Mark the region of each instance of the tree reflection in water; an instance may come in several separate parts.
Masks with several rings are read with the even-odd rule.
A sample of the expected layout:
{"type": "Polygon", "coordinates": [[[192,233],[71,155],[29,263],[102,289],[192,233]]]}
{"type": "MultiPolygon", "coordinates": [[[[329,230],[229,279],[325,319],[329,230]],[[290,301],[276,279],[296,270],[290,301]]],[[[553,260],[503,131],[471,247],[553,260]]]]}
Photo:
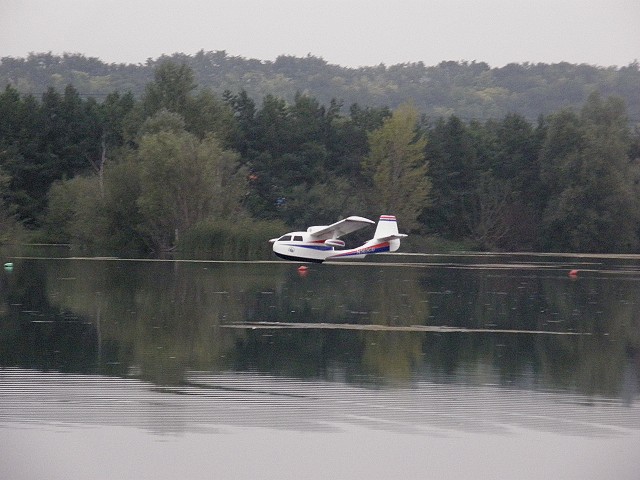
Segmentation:
{"type": "Polygon", "coordinates": [[[373,385],[408,384],[422,379],[517,385],[535,389],[568,389],[591,395],[625,396],[637,386],[640,339],[638,278],[613,274],[585,276],[574,282],[554,269],[518,268],[453,268],[449,265],[396,266],[375,264],[313,266],[305,277],[298,275],[294,263],[263,263],[172,262],[17,259],[13,273],[3,272],[0,287],[0,365],[136,377],[161,385],[183,384],[188,372],[255,371],[301,378],[315,378],[373,385]],[[251,329],[251,322],[287,322],[293,324],[340,324],[402,327],[421,326],[463,327],[475,332],[400,332],[295,328],[251,329]],[[477,332],[476,329],[494,329],[585,333],[590,335],[559,335],[477,332]],[[231,324],[247,328],[223,328],[231,324]]]}

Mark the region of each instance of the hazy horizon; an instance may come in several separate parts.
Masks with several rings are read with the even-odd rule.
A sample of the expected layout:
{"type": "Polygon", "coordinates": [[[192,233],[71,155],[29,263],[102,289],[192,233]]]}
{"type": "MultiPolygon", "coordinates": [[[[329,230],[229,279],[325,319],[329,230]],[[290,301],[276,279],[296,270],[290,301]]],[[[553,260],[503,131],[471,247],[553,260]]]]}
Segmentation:
{"type": "Polygon", "coordinates": [[[321,57],[330,64],[352,67],[424,62],[428,66],[445,61],[485,62],[494,68],[511,63],[570,63],[622,67],[640,59],[640,2],[627,0],[585,2],[577,0],[527,2],[523,0],[491,0],[481,3],[470,0],[402,0],[392,4],[378,0],[279,0],[275,3],[264,0],[182,0],[139,0],[135,2],[120,0],[61,0],[54,2],[39,0],[0,0],[0,57],[27,57],[29,53],[77,53],[109,63],[143,64],[148,60],[175,53],[193,55],[200,51],[226,51],[228,55],[271,62],[281,55],[321,57]]]}

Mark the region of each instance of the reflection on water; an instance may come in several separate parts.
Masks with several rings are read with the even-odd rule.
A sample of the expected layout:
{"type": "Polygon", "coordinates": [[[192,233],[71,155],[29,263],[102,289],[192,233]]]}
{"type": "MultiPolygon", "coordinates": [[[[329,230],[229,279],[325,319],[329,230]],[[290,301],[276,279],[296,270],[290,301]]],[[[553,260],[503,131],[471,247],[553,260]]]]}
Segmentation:
{"type": "Polygon", "coordinates": [[[221,433],[225,427],[264,427],[305,432],[349,430],[350,426],[362,426],[394,432],[449,436],[459,432],[507,434],[517,427],[569,435],[612,437],[625,436],[640,428],[638,408],[628,408],[607,399],[549,391],[543,392],[485,384],[439,383],[420,381],[411,386],[391,389],[369,389],[346,383],[276,377],[257,373],[218,373],[190,372],[180,386],[160,386],[138,380],[73,374],[45,373],[19,369],[3,369],[0,373],[2,384],[0,422],[39,423],[86,423],[98,425],[130,426],[164,434],[207,431],[221,433]]]}
{"type": "MultiPolygon", "coordinates": [[[[620,454],[640,447],[639,367],[640,363],[640,260],[623,257],[557,258],[545,256],[481,256],[435,257],[389,256],[404,263],[323,264],[301,275],[291,263],[164,262],[72,259],[14,259],[14,270],[0,273],[0,450],[13,437],[12,448],[1,455],[20,472],[20,444],[50,437],[52,424],[71,428],[70,445],[80,425],[106,429],[133,428],[154,436],[181,435],[185,439],[202,434],[198,445],[210,444],[218,434],[234,432],[254,447],[264,428],[285,444],[290,440],[283,432],[300,432],[309,440],[316,434],[349,434],[356,443],[375,438],[400,448],[399,435],[416,434],[437,451],[436,438],[456,439],[454,449],[476,455],[470,436],[484,445],[494,442],[499,450],[512,443],[498,438],[515,435],[545,457],[558,438],[584,438],[584,447],[600,438],[596,450],[619,456],[606,464],[621,478],[640,467],[637,459],[620,454]],[[566,275],[573,268],[581,269],[577,280],[566,275]]],[[[404,446],[393,465],[422,471],[422,461],[407,462],[403,454],[416,454],[412,446],[404,446]]],[[[442,470],[440,478],[466,478],[480,470],[442,470]]],[[[374,469],[344,478],[381,478],[384,470],[374,469]]],[[[164,471],[149,467],[143,476],[166,478],[164,471]]],[[[483,458],[504,468],[499,453],[483,458]]],[[[183,466],[185,477],[208,478],[183,466]]],[[[133,434],[108,430],[122,442],[133,434]]],[[[571,456],[548,468],[566,468],[571,456]]],[[[274,467],[273,479],[288,473],[274,467]]],[[[575,478],[585,478],[586,470],[575,470],[575,478]]],[[[96,477],[94,469],[87,463],[87,474],[96,477]]],[[[248,473],[227,478],[250,478],[248,473]]],[[[25,470],[24,479],[36,470],[25,470]]]]}
{"type": "Polygon", "coordinates": [[[181,384],[187,371],[257,371],[301,378],[317,378],[367,384],[401,384],[423,379],[451,378],[471,370],[483,373],[492,382],[508,385],[521,384],[615,397],[625,396],[640,361],[640,276],[588,273],[572,281],[563,270],[521,268],[521,258],[516,268],[456,268],[445,266],[327,265],[313,267],[306,276],[300,276],[294,265],[278,263],[198,263],[19,259],[13,272],[3,272],[1,298],[0,364],[58,371],[137,377],[161,385],[181,384]]]}

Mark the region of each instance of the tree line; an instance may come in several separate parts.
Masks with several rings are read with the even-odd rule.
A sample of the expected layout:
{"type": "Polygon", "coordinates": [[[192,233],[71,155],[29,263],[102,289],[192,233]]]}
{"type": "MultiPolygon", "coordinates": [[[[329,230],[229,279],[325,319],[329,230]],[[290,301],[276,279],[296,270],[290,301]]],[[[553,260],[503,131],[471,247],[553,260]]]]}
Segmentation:
{"type": "Polygon", "coordinates": [[[84,97],[70,84],[61,93],[51,86],[40,98],[22,94],[11,84],[0,95],[0,225],[4,237],[15,231],[42,241],[70,243],[94,252],[150,252],[216,250],[239,256],[260,252],[266,238],[280,234],[284,228],[332,222],[352,213],[373,218],[382,213],[397,214],[402,229],[414,237],[456,242],[478,249],[599,252],[637,252],[640,232],[639,186],[640,136],[630,126],[623,99],[592,93],[579,109],[562,109],[532,122],[520,114],[508,114],[498,120],[464,120],[452,114],[433,120],[409,101],[394,108],[353,104],[347,107],[335,99],[324,104],[312,96],[298,92],[291,100],[266,94],[259,104],[244,90],[219,94],[197,85],[195,73],[187,64],[167,61],[159,65],[141,97],[115,91],[104,98],[84,97]]]}
{"type": "Polygon", "coordinates": [[[237,92],[244,89],[255,102],[270,94],[292,104],[297,91],[315,98],[323,105],[328,105],[333,98],[340,99],[346,108],[354,103],[367,106],[396,108],[409,99],[421,113],[435,119],[454,114],[463,119],[498,119],[516,111],[530,121],[536,121],[539,115],[549,115],[565,107],[580,108],[592,91],[599,91],[604,96],[617,95],[626,101],[629,117],[636,123],[640,122],[640,65],[636,60],[619,67],[604,67],[563,62],[555,64],[536,63],[510,64],[500,67],[491,67],[485,62],[445,61],[430,67],[421,62],[348,68],[329,63],[322,58],[314,56],[299,57],[282,55],[270,62],[230,55],[224,51],[201,51],[192,55],[175,53],[148,60],[143,64],[107,64],[97,58],[76,54],[31,53],[27,58],[4,57],[0,59],[0,85],[12,84],[19,92],[40,95],[51,86],[61,91],[70,83],[82,94],[102,99],[111,91],[131,92],[138,98],[143,95],[158,66],[167,61],[188,66],[193,71],[196,83],[220,95],[226,90],[237,92]]]}

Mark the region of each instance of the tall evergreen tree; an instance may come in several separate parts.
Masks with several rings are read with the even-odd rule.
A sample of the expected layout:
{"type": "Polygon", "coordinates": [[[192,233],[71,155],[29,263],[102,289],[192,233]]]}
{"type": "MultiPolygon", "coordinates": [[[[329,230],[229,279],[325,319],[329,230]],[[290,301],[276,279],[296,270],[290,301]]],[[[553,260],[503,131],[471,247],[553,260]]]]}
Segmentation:
{"type": "Polygon", "coordinates": [[[628,156],[630,143],[627,118],[622,100],[610,97],[604,100],[596,93],[591,95],[579,114],[565,111],[551,117],[547,138],[541,154],[543,180],[550,193],[544,218],[543,246],[551,250],[593,252],[597,251],[618,252],[633,251],[637,246],[638,202],[634,189],[639,177],[637,167],[628,156]]]}
{"type": "Polygon", "coordinates": [[[477,155],[473,139],[466,125],[457,116],[451,116],[448,120],[440,119],[435,126],[429,133],[429,141],[426,146],[426,154],[429,161],[429,173],[432,180],[431,205],[423,217],[430,232],[437,232],[451,238],[458,240],[465,238],[469,235],[468,223],[467,219],[474,190],[478,182],[477,155]]]}

